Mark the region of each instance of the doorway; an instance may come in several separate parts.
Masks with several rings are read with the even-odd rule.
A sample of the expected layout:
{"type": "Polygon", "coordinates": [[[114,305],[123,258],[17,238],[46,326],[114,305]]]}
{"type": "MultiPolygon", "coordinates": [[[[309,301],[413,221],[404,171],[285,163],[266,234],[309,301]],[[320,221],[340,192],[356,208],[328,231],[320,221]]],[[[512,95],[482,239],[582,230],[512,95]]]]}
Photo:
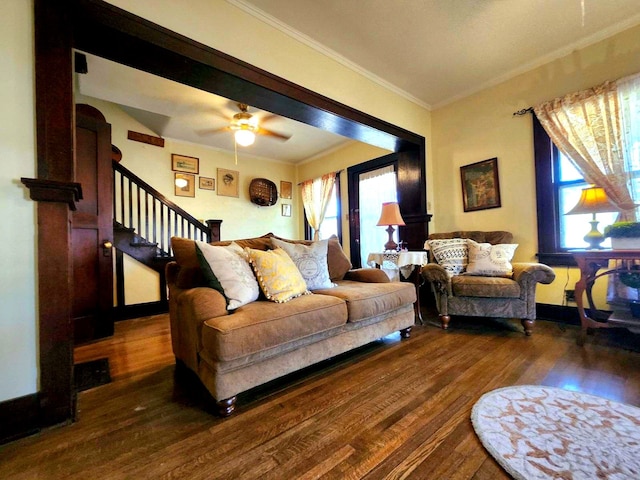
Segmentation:
{"type": "Polygon", "coordinates": [[[72,419],[75,402],[71,373],[73,334],[70,326],[72,292],[70,288],[71,265],[69,211],[75,208],[81,194],[80,186],[75,180],[73,153],[73,106],[72,49],[76,48],[229,98],[241,97],[254,106],[348,137],[398,152],[398,189],[404,194],[400,200],[406,227],[405,239],[418,245],[424,241],[430,216],[426,212],[425,138],[297,85],[102,1],[96,0],[75,0],[68,2],[35,1],[35,58],[38,178],[24,180],[32,199],[38,201],[38,236],[48,241],[38,243],[39,323],[39,344],[40,386],[37,415],[41,426],[54,425],[72,419]],[[49,251],[53,246],[59,254],[52,257],[49,251]]]}

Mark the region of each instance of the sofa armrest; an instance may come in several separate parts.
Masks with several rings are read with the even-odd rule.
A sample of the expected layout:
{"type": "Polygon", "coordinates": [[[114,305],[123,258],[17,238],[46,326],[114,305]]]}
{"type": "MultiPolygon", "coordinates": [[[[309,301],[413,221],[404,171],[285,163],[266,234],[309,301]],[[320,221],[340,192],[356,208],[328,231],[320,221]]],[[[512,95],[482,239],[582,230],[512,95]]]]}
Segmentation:
{"type": "Polygon", "coordinates": [[[353,269],[348,271],[345,275],[344,279],[347,280],[357,281],[367,283],[388,283],[390,282],[389,278],[386,273],[382,270],[377,268],[362,268],[358,269],[353,269]]]}
{"type": "Polygon", "coordinates": [[[430,282],[435,290],[440,293],[448,293],[450,289],[450,279],[448,274],[442,266],[434,263],[430,263],[422,266],[421,275],[426,281],[430,282]]]}
{"type": "Polygon", "coordinates": [[[553,282],[556,276],[554,271],[546,265],[539,263],[519,262],[521,263],[512,263],[513,269],[513,279],[519,283],[528,282],[532,281],[536,283],[549,284],[553,282]]]}

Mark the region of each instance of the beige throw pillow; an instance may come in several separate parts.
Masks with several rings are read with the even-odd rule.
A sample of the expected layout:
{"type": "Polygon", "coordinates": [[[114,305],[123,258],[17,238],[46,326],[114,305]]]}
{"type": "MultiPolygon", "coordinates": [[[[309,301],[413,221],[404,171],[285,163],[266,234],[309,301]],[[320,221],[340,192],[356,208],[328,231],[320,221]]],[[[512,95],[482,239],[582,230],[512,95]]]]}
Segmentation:
{"type": "Polygon", "coordinates": [[[509,277],[513,276],[513,268],[511,262],[518,244],[504,244],[492,245],[488,243],[478,243],[467,238],[468,245],[469,261],[465,272],[470,275],[509,277]]]}
{"type": "Polygon", "coordinates": [[[441,239],[427,240],[426,244],[432,252],[437,263],[445,269],[449,276],[459,275],[465,271],[468,261],[468,247],[467,240],[462,238],[455,238],[451,239],[441,239]]]}
{"type": "Polygon", "coordinates": [[[283,249],[277,248],[273,250],[264,251],[248,248],[244,249],[254,270],[263,293],[267,299],[277,303],[283,303],[301,295],[310,293],[307,289],[306,284],[298,269],[293,261],[283,249]]]}
{"type": "Polygon", "coordinates": [[[331,281],[329,275],[327,258],[328,244],[328,240],[323,240],[314,242],[309,245],[298,243],[291,243],[280,240],[276,238],[271,238],[273,248],[281,248],[290,256],[304,279],[309,290],[313,290],[330,288],[336,286],[331,281]]]}

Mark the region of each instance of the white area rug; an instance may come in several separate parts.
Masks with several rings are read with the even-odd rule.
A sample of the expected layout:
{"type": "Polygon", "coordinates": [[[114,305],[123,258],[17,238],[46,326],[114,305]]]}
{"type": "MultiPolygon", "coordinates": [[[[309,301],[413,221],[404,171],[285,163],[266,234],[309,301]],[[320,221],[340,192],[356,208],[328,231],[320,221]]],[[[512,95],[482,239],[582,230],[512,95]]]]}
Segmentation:
{"type": "Polygon", "coordinates": [[[640,409],[592,395],[550,387],[525,385],[498,389],[483,395],[472,409],[472,423],[483,445],[508,473],[517,479],[531,480],[544,479],[635,479],[640,480],[640,409]]]}

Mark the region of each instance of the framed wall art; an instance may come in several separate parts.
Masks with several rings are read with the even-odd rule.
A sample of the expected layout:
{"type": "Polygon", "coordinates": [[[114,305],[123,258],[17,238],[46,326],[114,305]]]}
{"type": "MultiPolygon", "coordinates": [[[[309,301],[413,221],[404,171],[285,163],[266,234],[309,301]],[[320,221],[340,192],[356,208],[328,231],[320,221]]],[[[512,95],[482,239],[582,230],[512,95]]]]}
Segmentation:
{"type": "Polygon", "coordinates": [[[280,184],[280,195],[282,199],[291,199],[292,197],[292,183],[287,181],[281,181],[280,184]]]}
{"type": "Polygon", "coordinates": [[[464,211],[467,212],[501,207],[497,158],[493,158],[483,161],[460,167],[464,211]]]}
{"type": "Polygon", "coordinates": [[[174,185],[175,191],[174,190],[175,196],[190,197],[195,197],[195,175],[189,174],[179,173],[175,173],[174,185]]]}
{"type": "Polygon", "coordinates": [[[218,186],[217,190],[217,194],[223,196],[239,197],[239,173],[240,172],[221,168],[217,168],[217,182],[218,186]]]}
{"type": "Polygon", "coordinates": [[[200,189],[209,190],[215,190],[215,180],[214,178],[204,177],[200,176],[202,177],[199,177],[199,187],[200,189]]]}
{"type": "Polygon", "coordinates": [[[175,171],[188,173],[195,174],[199,174],[199,159],[195,157],[185,156],[184,155],[172,154],[172,170],[175,171]]]}
{"type": "Polygon", "coordinates": [[[291,217],[291,204],[282,204],[282,216],[289,217],[291,217]]]}

